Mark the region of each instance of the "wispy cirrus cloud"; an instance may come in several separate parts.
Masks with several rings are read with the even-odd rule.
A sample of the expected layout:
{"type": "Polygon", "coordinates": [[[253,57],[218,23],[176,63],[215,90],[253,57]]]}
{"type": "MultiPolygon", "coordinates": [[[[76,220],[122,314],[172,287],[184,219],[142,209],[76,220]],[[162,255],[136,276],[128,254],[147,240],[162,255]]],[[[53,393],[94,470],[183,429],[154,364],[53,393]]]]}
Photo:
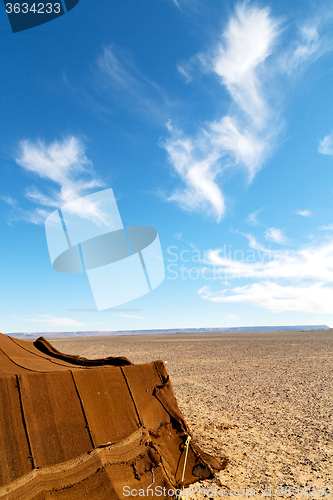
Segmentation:
{"type": "Polygon", "coordinates": [[[119,313],[121,314],[118,314],[118,316],[127,318],[143,320],[147,320],[148,319],[141,316],[133,315],[123,313],[119,313]]]}
{"type": "Polygon", "coordinates": [[[331,133],[323,138],[319,143],[319,147],[318,149],[319,153],[327,155],[333,155],[333,132],[331,132],[331,133]]]}
{"type": "Polygon", "coordinates": [[[261,280],[273,279],[316,280],[328,283],[333,281],[333,239],[328,242],[317,245],[308,245],[296,251],[283,250],[277,251],[273,251],[266,249],[260,256],[260,261],[250,262],[245,259],[239,260],[232,259],[223,255],[223,249],[209,250],[206,254],[205,264],[217,268],[226,273],[229,277],[237,279],[247,278],[261,280]]]}
{"type": "Polygon", "coordinates": [[[180,241],[184,241],[183,238],[183,233],[181,232],[177,233],[176,233],[172,235],[172,237],[180,241]]]}
{"type": "Polygon", "coordinates": [[[249,304],[267,309],[273,312],[278,313],[289,311],[320,313],[326,313],[330,314],[332,312],[333,288],[320,283],[316,283],[306,286],[284,286],[274,282],[268,281],[234,288],[231,295],[227,295],[227,290],[219,292],[218,294],[213,294],[207,285],[197,292],[203,299],[218,303],[236,303],[249,304]]]}
{"type": "MultiPolygon", "coordinates": [[[[237,166],[245,170],[249,180],[253,179],[269,152],[269,137],[273,139],[274,133],[268,122],[269,112],[269,105],[266,98],[260,73],[263,65],[273,50],[274,44],[279,34],[279,23],[270,16],[269,10],[243,4],[238,5],[225,30],[221,35],[218,44],[209,52],[196,56],[195,61],[200,63],[204,69],[219,78],[221,85],[226,88],[233,104],[232,112],[209,123],[194,136],[190,138],[169,124],[170,137],[163,143],[168,154],[170,163],[185,184],[186,188],[177,190],[168,199],[178,202],[185,210],[208,210],[220,221],[226,209],[224,196],[218,182],[220,176],[226,168],[237,166]]],[[[189,81],[189,67],[179,67],[189,81]]]]}
{"type": "Polygon", "coordinates": [[[314,19],[298,26],[298,38],[292,43],[290,48],[284,53],[281,59],[282,68],[288,73],[291,74],[303,68],[310,63],[314,62],[316,60],[326,51],[329,46],[326,38],[321,36],[319,32],[322,24],[321,19],[314,19]]]}
{"type": "Polygon", "coordinates": [[[305,210],[298,210],[296,211],[297,215],[304,216],[302,217],[307,217],[307,218],[311,216],[311,210],[307,209],[305,210]]]}
{"type": "Polygon", "coordinates": [[[259,213],[264,209],[262,208],[259,209],[249,214],[249,215],[245,221],[252,225],[259,225],[259,222],[258,217],[259,213]]]}
{"type": "Polygon", "coordinates": [[[265,233],[265,237],[268,241],[272,241],[276,243],[282,244],[286,243],[287,240],[285,236],[281,230],[277,228],[275,228],[271,227],[273,228],[268,228],[265,233]]]}
{"type": "Polygon", "coordinates": [[[165,142],[163,146],[167,150],[170,161],[174,168],[186,185],[185,189],[176,190],[168,199],[177,202],[184,210],[203,210],[204,208],[214,213],[218,220],[220,220],[225,211],[225,202],[224,197],[215,180],[220,171],[218,163],[219,155],[214,149],[208,152],[209,144],[200,146],[205,149],[206,155],[198,156],[198,146],[195,141],[176,132],[170,122],[168,128],[172,135],[171,139],[165,142]]]}
{"type": "Polygon", "coordinates": [[[243,233],[239,231],[233,231],[243,236],[248,240],[248,244],[250,248],[254,250],[258,250],[260,252],[269,252],[270,250],[266,248],[261,244],[257,241],[257,239],[253,234],[249,233],[243,233]]]}
{"type": "Polygon", "coordinates": [[[291,311],[299,311],[321,313],[331,313],[333,293],[333,239],[321,243],[308,245],[296,251],[283,251],[273,252],[268,250],[260,255],[260,260],[256,261],[244,259],[236,260],[225,256],[222,249],[211,250],[206,254],[205,265],[214,267],[214,276],[218,277],[229,286],[217,291],[212,291],[211,287],[206,285],[198,290],[198,294],[205,300],[217,303],[247,303],[276,312],[291,311]],[[233,286],[234,280],[250,280],[250,283],[240,286],[233,286]]]}
{"type": "Polygon", "coordinates": [[[0,195],[0,200],[1,200],[9,205],[14,208],[16,208],[18,204],[17,200],[9,196],[4,195],[0,195]]]}
{"type": "Polygon", "coordinates": [[[171,166],[183,183],[183,187],[175,190],[168,200],[177,202],[184,210],[208,212],[219,222],[227,211],[223,183],[226,173],[242,171],[250,183],[268,159],[277,142],[277,138],[283,127],[282,113],[282,95],[285,91],[291,76],[299,75],[301,71],[321,56],[331,46],[321,34],[322,24],[320,19],[300,23],[287,46],[280,44],[287,23],[272,16],[270,9],[244,3],[238,3],[224,30],[208,51],[195,54],[187,61],[178,64],[178,70],[187,84],[195,80],[195,76],[199,71],[217,78],[223,90],[227,91],[230,101],[229,112],[218,117],[213,121],[206,122],[196,133],[189,135],[174,126],[168,126],[170,134],[164,143],[171,166]]]}
{"type": "Polygon", "coordinates": [[[112,98],[133,113],[139,114],[141,118],[146,117],[153,121],[157,121],[164,124],[167,119],[168,113],[172,105],[164,89],[155,82],[144,75],[137,67],[126,53],[120,49],[116,50],[114,46],[110,45],[104,48],[103,53],[97,58],[97,66],[98,70],[95,75],[98,86],[99,93],[103,93],[107,99],[112,98]]]}
{"type": "Polygon", "coordinates": [[[173,0],[171,1],[175,4],[173,5],[176,5],[177,8],[181,10],[180,7],[180,6],[177,0],[173,0]]]}
{"type": "Polygon", "coordinates": [[[83,326],[84,324],[77,321],[71,318],[65,317],[58,317],[47,314],[43,314],[33,318],[15,318],[16,320],[24,322],[39,323],[46,324],[44,325],[63,326],[83,326]]]}
{"type": "MultiPolygon", "coordinates": [[[[24,220],[36,224],[43,224],[50,211],[64,204],[78,199],[93,189],[102,186],[103,182],[96,176],[92,164],[85,155],[85,149],[81,140],[73,135],[65,139],[47,144],[41,140],[33,141],[25,140],[20,143],[18,154],[15,161],[24,170],[31,173],[41,180],[48,181],[43,192],[34,186],[27,189],[25,195],[28,200],[39,206],[32,210],[23,210],[16,205],[10,220],[24,220]]],[[[81,200],[72,208],[82,216],[96,221],[103,220],[103,215],[97,205],[86,200],[81,200]]]]}
{"type": "Polygon", "coordinates": [[[197,7],[197,5],[200,5],[200,0],[171,0],[171,1],[179,10],[183,12],[183,8],[187,7],[191,7],[192,9],[197,7]]]}

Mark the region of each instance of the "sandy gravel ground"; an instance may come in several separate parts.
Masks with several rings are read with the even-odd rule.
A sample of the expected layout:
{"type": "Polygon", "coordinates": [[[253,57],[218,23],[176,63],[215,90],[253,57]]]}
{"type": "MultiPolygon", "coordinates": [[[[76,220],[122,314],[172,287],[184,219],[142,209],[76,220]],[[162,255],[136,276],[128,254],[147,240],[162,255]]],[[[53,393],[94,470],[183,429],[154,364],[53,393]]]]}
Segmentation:
{"type": "Polygon", "coordinates": [[[195,484],[200,491],[188,493],[187,499],[232,497],[241,498],[257,497],[284,498],[333,498],[333,330],[309,332],[263,332],[257,333],[176,335],[107,337],[52,340],[53,345],[61,351],[87,357],[126,356],[136,364],[159,359],[167,360],[167,366],[179,405],[194,435],[194,439],[202,448],[218,457],[226,454],[231,460],[225,470],[217,474],[217,479],[195,484]]]}

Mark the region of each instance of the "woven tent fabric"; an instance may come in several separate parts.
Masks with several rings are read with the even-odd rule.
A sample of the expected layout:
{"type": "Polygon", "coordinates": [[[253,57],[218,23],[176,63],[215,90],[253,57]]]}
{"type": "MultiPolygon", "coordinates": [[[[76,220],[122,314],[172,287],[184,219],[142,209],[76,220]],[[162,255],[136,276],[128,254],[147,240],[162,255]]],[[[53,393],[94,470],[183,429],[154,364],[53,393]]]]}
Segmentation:
{"type": "Polygon", "coordinates": [[[178,406],[163,360],[134,366],[127,358],[109,358],[94,360],[64,354],[58,351],[42,337],[33,343],[0,334],[0,497],[7,500],[82,499],[122,499],[128,497],[128,492],[146,491],[149,486],[156,492],[157,485],[162,493],[158,498],[169,498],[167,492],[212,476],[214,471],[226,467],[227,458],[220,463],[190,442],[186,459],[186,438],[192,435],[178,406]]]}

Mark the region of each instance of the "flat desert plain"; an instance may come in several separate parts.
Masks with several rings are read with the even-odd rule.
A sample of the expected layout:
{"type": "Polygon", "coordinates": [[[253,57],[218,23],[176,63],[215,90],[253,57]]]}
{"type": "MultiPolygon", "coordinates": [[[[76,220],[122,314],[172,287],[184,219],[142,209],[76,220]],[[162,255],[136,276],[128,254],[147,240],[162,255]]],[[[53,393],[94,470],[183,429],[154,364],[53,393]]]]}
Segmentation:
{"type": "Polygon", "coordinates": [[[68,339],[52,339],[51,343],[61,351],[90,358],[113,356],[125,356],[135,363],[143,363],[159,359],[165,360],[179,405],[199,446],[216,457],[228,456],[230,461],[226,469],[216,474],[218,478],[193,485],[191,493],[187,489],[188,499],[232,497],[245,498],[251,496],[277,498],[333,498],[333,330],[253,332],[229,334],[203,334],[120,336],[68,339]]]}

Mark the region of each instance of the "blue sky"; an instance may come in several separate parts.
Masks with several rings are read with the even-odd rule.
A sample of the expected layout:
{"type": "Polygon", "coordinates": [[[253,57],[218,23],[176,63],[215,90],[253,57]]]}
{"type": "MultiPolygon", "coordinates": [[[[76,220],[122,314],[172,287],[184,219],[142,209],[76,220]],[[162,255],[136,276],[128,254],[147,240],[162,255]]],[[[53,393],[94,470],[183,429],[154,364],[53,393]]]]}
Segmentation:
{"type": "Polygon", "coordinates": [[[92,1],[82,0],[71,12],[47,24],[13,35],[4,8],[0,11],[1,67],[0,201],[1,259],[1,331],[6,333],[62,331],[313,324],[333,325],[333,12],[331,2],[317,1],[234,2],[209,0],[92,1]],[[165,260],[166,280],[152,292],[114,310],[94,312],[94,300],[86,275],[62,274],[52,269],[46,243],[44,223],[49,213],[75,198],[112,187],[124,224],[153,226],[158,231],[165,260]]]}

